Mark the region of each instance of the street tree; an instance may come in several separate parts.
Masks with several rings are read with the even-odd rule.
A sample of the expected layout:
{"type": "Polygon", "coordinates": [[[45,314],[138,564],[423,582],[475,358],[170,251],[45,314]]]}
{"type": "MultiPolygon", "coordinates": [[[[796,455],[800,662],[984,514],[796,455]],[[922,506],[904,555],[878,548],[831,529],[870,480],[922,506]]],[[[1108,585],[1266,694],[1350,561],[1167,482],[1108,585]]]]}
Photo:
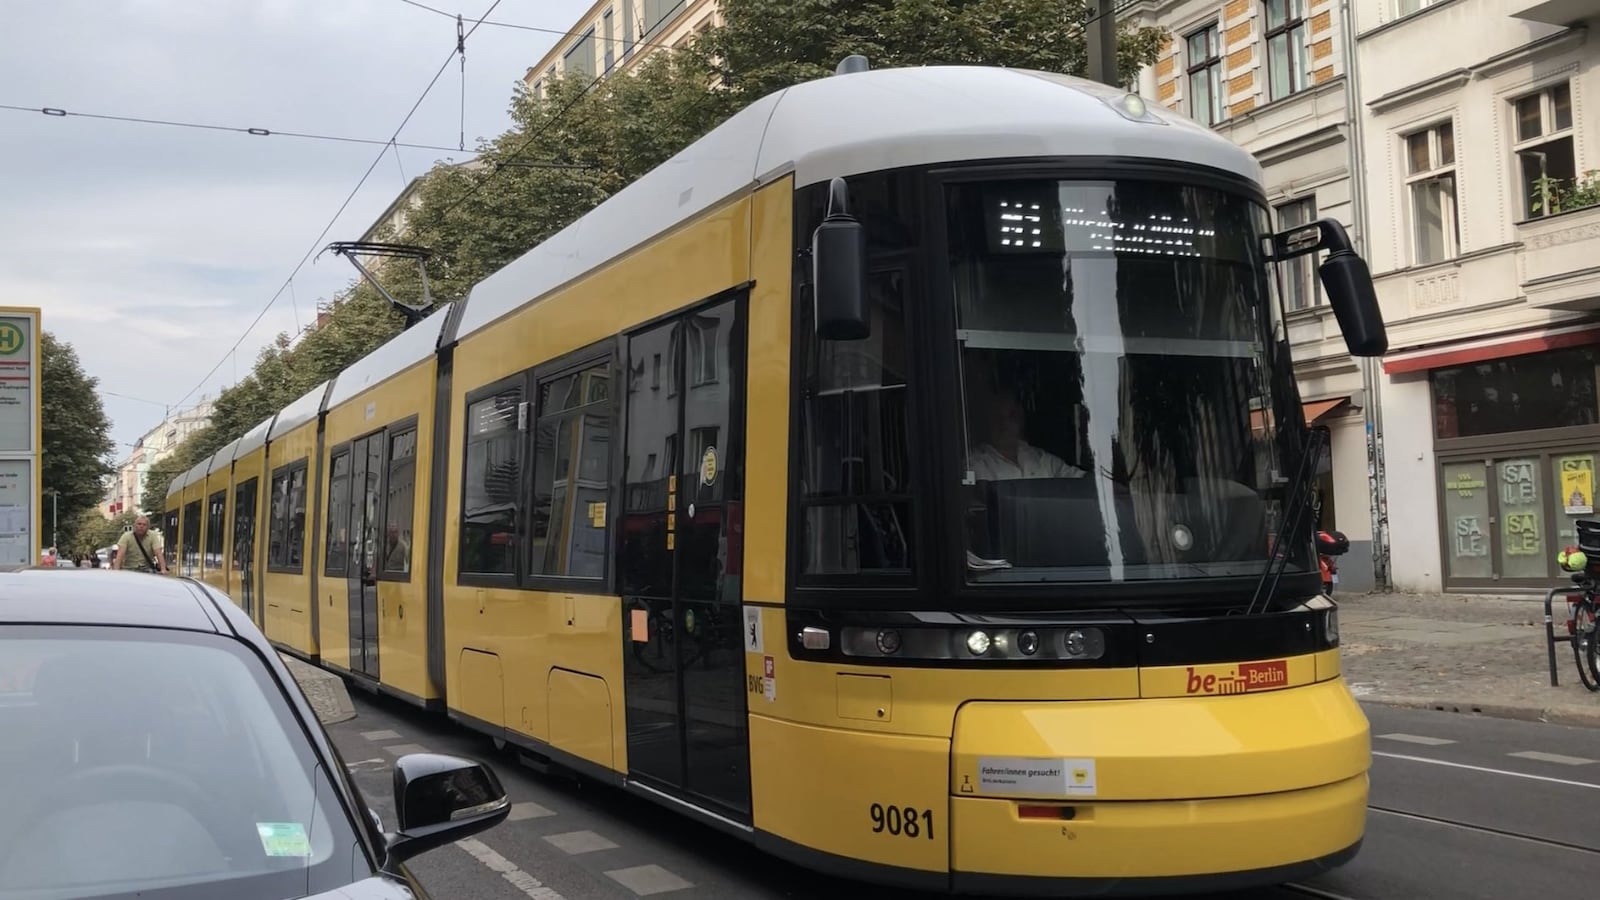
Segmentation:
{"type": "Polygon", "coordinates": [[[42,414],[41,418],[42,452],[39,505],[44,529],[43,545],[58,540],[62,546],[72,546],[74,526],[81,512],[95,509],[105,496],[105,478],[114,470],[109,458],[115,448],[110,435],[110,422],[98,393],[98,379],[86,374],[73,347],[44,330],[39,341],[42,414]],[[51,528],[58,528],[60,536],[52,535],[51,528]],[[59,492],[54,498],[45,492],[59,492]]]}

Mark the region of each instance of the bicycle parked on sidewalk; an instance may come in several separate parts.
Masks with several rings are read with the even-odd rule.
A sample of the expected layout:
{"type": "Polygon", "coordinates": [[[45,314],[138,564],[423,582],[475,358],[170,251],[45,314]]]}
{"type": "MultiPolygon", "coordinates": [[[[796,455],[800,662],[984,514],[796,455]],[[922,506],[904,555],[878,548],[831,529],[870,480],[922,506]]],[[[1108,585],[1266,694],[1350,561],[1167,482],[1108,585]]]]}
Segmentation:
{"type": "MultiPolygon", "coordinates": [[[[1600,642],[1596,630],[1600,591],[1600,521],[1576,520],[1577,545],[1564,548],[1558,555],[1557,564],[1571,575],[1571,580],[1579,589],[1578,593],[1569,593],[1566,598],[1568,610],[1566,621],[1568,636],[1582,683],[1590,692],[1600,692],[1600,642]]],[[[1555,683],[1554,656],[1554,637],[1551,633],[1551,684],[1555,683]]],[[[1547,596],[1546,608],[1547,632],[1550,631],[1550,602],[1547,596]]]]}

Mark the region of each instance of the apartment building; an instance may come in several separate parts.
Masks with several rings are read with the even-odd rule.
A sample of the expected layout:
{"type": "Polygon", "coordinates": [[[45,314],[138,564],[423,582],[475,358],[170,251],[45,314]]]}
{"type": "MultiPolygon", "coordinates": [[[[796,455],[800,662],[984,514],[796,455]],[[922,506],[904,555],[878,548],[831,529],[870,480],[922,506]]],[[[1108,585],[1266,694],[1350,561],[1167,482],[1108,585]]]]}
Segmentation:
{"type": "Polygon", "coordinates": [[[720,23],[717,0],[597,0],[572,28],[570,34],[557,42],[538,64],[528,69],[523,81],[534,96],[541,96],[546,82],[560,74],[570,73],[590,79],[627,70],[649,55],[667,48],[682,47],[694,36],[720,23]]]}
{"type": "Polygon", "coordinates": [[[1353,0],[1361,107],[1358,123],[1365,165],[1371,238],[1365,246],[1392,339],[1380,380],[1394,584],[1400,589],[1503,592],[1546,589],[1562,577],[1553,560],[1561,547],[1575,542],[1575,521],[1594,517],[1600,410],[1596,387],[1600,337],[1600,190],[1586,173],[1600,168],[1600,120],[1586,109],[1586,99],[1600,94],[1600,54],[1588,31],[1600,13],[1597,0],[1353,0]]]}
{"type": "Polygon", "coordinates": [[[118,461],[109,481],[100,511],[103,516],[110,518],[117,512],[139,510],[149,471],[171,455],[190,434],[209,424],[214,408],[214,401],[203,395],[194,406],[170,414],[140,437],[128,456],[118,461]]]}

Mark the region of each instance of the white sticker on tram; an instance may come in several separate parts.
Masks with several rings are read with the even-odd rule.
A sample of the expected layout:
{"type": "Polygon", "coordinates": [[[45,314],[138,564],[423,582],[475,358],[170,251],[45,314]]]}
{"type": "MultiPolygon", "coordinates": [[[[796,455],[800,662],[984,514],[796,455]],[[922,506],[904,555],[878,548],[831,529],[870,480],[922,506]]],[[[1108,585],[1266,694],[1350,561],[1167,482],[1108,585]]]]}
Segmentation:
{"type": "Polygon", "coordinates": [[[745,648],[748,653],[764,653],[764,643],[762,613],[762,608],[755,606],[744,606],[744,630],[745,648]]]}
{"type": "Polygon", "coordinates": [[[1491,768],[1469,764],[1387,752],[1371,751],[1372,756],[1462,769],[1466,770],[1583,788],[1587,788],[1600,790],[1600,784],[1564,779],[1521,772],[1491,768]]]}
{"type": "Polygon", "coordinates": [[[1093,796],[1096,792],[1096,772],[1094,759],[994,757],[980,757],[978,761],[979,791],[988,794],[1004,794],[1034,796],[1093,796]]]}

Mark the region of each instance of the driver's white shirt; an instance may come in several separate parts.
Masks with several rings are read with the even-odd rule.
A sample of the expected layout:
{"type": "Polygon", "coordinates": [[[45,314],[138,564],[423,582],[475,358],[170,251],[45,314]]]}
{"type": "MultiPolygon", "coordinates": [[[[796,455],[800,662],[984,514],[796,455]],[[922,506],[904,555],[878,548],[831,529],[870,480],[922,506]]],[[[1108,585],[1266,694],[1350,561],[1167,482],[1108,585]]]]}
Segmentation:
{"type": "Polygon", "coordinates": [[[986,443],[970,453],[968,460],[968,467],[979,481],[1043,478],[1080,477],[1084,475],[1083,471],[1066,463],[1059,458],[1024,441],[1018,441],[1017,460],[1013,461],[1002,454],[991,445],[986,443]]]}

